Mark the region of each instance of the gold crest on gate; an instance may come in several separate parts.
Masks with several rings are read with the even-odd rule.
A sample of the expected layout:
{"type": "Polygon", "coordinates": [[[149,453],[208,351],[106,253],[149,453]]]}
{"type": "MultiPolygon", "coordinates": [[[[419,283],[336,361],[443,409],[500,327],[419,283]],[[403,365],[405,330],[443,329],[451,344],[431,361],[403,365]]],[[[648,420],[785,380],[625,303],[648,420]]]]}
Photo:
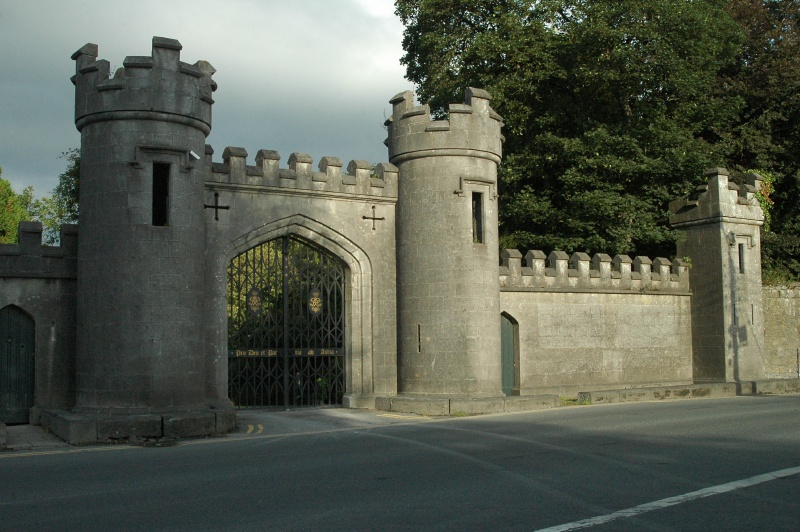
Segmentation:
{"type": "Polygon", "coordinates": [[[262,309],[263,301],[262,291],[257,288],[253,288],[248,292],[247,297],[246,304],[248,312],[252,315],[260,315],[262,309]]]}
{"type": "Polygon", "coordinates": [[[312,291],[308,301],[308,307],[312,314],[316,315],[320,313],[322,308],[322,304],[321,293],[319,290],[312,291]]]}

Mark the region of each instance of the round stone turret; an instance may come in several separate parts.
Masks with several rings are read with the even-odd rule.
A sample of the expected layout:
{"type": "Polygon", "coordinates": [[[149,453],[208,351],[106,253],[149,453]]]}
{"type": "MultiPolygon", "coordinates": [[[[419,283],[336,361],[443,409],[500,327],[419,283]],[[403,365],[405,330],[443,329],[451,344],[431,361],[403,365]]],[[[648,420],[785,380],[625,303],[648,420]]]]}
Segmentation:
{"type": "Polygon", "coordinates": [[[407,91],[392,98],[393,114],[387,122],[390,162],[399,167],[397,217],[398,361],[398,391],[402,393],[486,396],[501,395],[501,354],[500,339],[497,168],[502,152],[501,119],[489,106],[490,96],[486,91],[469,88],[464,103],[449,106],[449,120],[431,121],[428,106],[413,106],[413,93],[407,91]]]}
{"type": "Polygon", "coordinates": [[[212,91],[216,89],[211,65],[203,61],[191,65],[180,61],[181,44],[176,40],[153,37],[151,57],[127,57],[113,77],[109,77],[109,62],[97,59],[97,46],[89,43],[75,53],[76,126],[81,133],[80,234],[79,245],[76,410],[125,413],[195,411],[208,408],[203,332],[205,223],[204,212],[204,170],[199,157],[205,153],[205,139],[211,129],[212,91]]]}
{"type": "Polygon", "coordinates": [[[97,60],[98,46],[89,42],[71,56],[76,62],[76,75],[71,79],[76,88],[75,118],[76,126],[80,131],[88,124],[112,120],[150,120],[179,123],[193,127],[208,135],[211,129],[212,92],[218,87],[211,77],[216,71],[207,61],[199,61],[192,65],[180,61],[181,44],[177,40],[158,37],[152,39],[152,56],[127,56],[123,62],[123,66],[110,78],[110,63],[105,60],[97,60]]]}

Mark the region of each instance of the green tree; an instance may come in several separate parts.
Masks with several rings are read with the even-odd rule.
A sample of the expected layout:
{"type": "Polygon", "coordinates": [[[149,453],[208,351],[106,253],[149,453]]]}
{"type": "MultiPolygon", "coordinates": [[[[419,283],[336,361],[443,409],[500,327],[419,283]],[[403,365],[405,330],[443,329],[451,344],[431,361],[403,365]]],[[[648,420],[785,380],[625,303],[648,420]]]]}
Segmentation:
{"type": "Polygon", "coordinates": [[[761,173],[770,174],[774,191],[770,195],[771,224],[762,233],[762,256],[766,282],[800,281],[800,201],[800,144],[800,74],[800,0],[730,0],[726,8],[745,31],[746,40],[735,68],[725,80],[745,101],[738,126],[731,131],[727,140],[730,144],[729,164],[736,169],[759,168],[761,173]]]}
{"type": "MultiPolygon", "coordinates": [[[[30,203],[32,196],[32,190],[30,187],[25,189],[22,194],[16,194],[8,181],[0,177],[0,239],[0,243],[16,243],[18,240],[18,225],[20,221],[25,221],[30,219],[28,211],[26,207],[30,203]]],[[[2,168],[0,168],[0,176],[2,175],[2,168]]]]}
{"type": "MultiPolygon", "coordinates": [[[[672,256],[675,235],[668,225],[667,202],[693,189],[703,178],[703,170],[710,166],[727,166],[733,169],[762,168],[772,173],[796,129],[780,138],[755,134],[764,129],[773,131],[797,110],[789,102],[797,96],[797,85],[787,78],[774,99],[768,89],[761,96],[784,106],[766,122],[755,119],[756,62],[767,76],[770,62],[760,59],[770,40],[743,23],[753,19],[734,9],[734,3],[767,5],[771,23],[776,29],[785,18],[796,20],[796,1],[707,0],[397,0],[396,11],[405,26],[403,45],[407,77],[417,85],[419,99],[442,117],[449,102],[457,101],[466,86],[484,87],[495,97],[491,105],[504,117],[505,154],[499,177],[501,197],[501,246],[672,256]],[[790,4],[795,6],[794,18],[788,16],[790,4]]],[[[782,180],[776,178],[775,215],[779,217],[782,180]]],[[[789,22],[770,35],[786,35],[789,22]]]]}
{"type": "Polygon", "coordinates": [[[80,153],[78,149],[70,149],[62,153],[61,157],[67,161],[67,166],[65,170],[59,177],[59,183],[52,191],[50,196],[46,196],[29,202],[29,211],[32,218],[41,222],[43,226],[43,242],[50,245],[59,244],[61,224],[73,224],[78,222],[79,210],[80,153]]]}

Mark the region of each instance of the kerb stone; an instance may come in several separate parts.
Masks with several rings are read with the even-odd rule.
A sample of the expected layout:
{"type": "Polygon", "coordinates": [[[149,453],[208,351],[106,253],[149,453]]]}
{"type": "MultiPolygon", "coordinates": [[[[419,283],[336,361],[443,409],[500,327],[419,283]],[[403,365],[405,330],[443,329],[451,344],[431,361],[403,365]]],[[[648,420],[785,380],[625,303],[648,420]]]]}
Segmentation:
{"type": "Polygon", "coordinates": [[[392,403],[392,397],[379,396],[375,398],[375,409],[383,411],[391,411],[392,403]]]}
{"type": "Polygon", "coordinates": [[[506,397],[504,403],[504,411],[508,412],[538,410],[553,408],[560,406],[560,400],[558,395],[536,395],[534,396],[526,396],[506,397]]]}
{"type": "Polygon", "coordinates": [[[800,392],[800,379],[779,379],[781,380],[758,381],[755,383],[756,393],[761,394],[779,394],[796,393],[800,392]]]}
{"type": "Polygon", "coordinates": [[[97,441],[97,422],[96,418],[89,416],[84,416],[63,411],[50,411],[44,410],[41,415],[41,426],[68,443],[75,445],[93,443],[97,441]]]}
{"type": "Polygon", "coordinates": [[[501,397],[494,398],[450,398],[450,415],[469,414],[478,414],[498,412],[504,411],[505,398],[501,397]]]}
{"type": "Polygon", "coordinates": [[[652,391],[649,389],[625,389],[619,391],[619,400],[622,402],[627,402],[648,401],[652,400],[652,391]]]}
{"type": "Polygon", "coordinates": [[[450,398],[416,398],[396,397],[391,399],[391,407],[390,411],[394,412],[411,413],[423,415],[440,416],[446,416],[450,414],[450,398]]]}
{"type": "Polygon", "coordinates": [[[236,412],[232,410],[225,411],[218,411],[214,413],[215,417],[215,430],[217,434],[225,434],[232,431],[236,428],[237,424],[236,412]]]}
{"type": "Polygon", "coordinates": [[[207,436],[215,434],[216,428],[216,415],[212,412],[190,412],[178,414],[165,415],[163,419],[163,436],[169,438],[183,438],[190,437],[207,436]]]}
{"type": "Polygon", "coordinates": [[[96,423],[97,431],[97,440],[102,441],[132,438],[149,438],[160,437],[162,434],[162,420],[160,415],[140,415],[112,416],[98,418],[96,423]]]}
{"type": "Polygon", "coordinates": [[[620,402],[620,392],[617,390],[610,390],[606,391],[579,392],[579,400],[586,401],[586,398],[580,399],[588,394],[588,401],[594,404],[615,403],[620,402]]]}

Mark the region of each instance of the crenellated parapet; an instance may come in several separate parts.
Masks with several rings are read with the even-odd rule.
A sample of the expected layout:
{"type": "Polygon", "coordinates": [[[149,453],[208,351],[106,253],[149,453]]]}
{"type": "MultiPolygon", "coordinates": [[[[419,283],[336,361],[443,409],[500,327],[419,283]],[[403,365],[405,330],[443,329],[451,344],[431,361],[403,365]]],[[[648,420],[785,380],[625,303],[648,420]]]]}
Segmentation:
{"type": "Polygon", "coordinates": [[[177,40],[160,37],[152,37],[152,56],[127,56],[112,78],[110,74],[110,63],[106,60],[98,60],[98,46],[89,42],[71,56],[76,63],[76,74],[71,79],[76,88],[75,120],[78,130],[91,123],[108,120],[138,119],[177,122],[195,127],[208,135],[211,128],[212,93],[216,88],[216,83],[211,79],[216,70],[205,60],[190,64],[180,61],[181,44],[177,40]]]}
{"type": "Polygon", "coordinates": [[[344,171],[341,158],[326,156],[320,160],[316,170],[313,169],[313,160],[309,154],[293,153],[288,158],[288,167],[284,168],[279,167],[280,157],[277,151],[261,149],[255,156],[255,165],[247,165],[248,152],[243,148],[228,147],[222,152],[223,163],[212,162],[213,149],[206,145],[206,163],[211,169],[208,186],[218,183],[251,187],[268,187],[309,192],[344,194],[379,197],[390,199],[397,199],[397,183],[398,169],[391,163],[380,163],[373,168],[369,162],[361,160],[351,160],[344,171]]]}
{"type": "Polygon", "coordinates": [[[66,224],[62,225],[60,233],[60,246],[52,246],[42,245],[42,236],[43,228],[41,222],[19,222],[18,244],[0,244],[0,278],[34,278],[75,279],[77,275],[77,249],[78,229],[77,225],[66,224]]]}
{"type": "Polygon", "coordinates": [[[424,157],[455,155],[469,156],[489,159],[499,164],[502,153],[502,118],[488,105],[492,97],[484,89],[467,88],[464,104],[450,104],[449,109],[449,118],[445,120],[431,120],[429,105],[415,105],[412,91],[401,92],[389,101],[393,106],[393,114],[385,123],[390,134],[385,142],[389,149],[390,162],[399,164],[406,160],[424,157]]]}
{"type": "Polygon", "coordinates": [[[693,193],[670,203],[670,224],[676,228],[692,225],[725,222],[742,223],[748,225],[763,225],[764,215],[756,196],[763,178],[754,172],[747,175],[748,182],[740,186],[730,180],[730,173],[724,168],[712,168],[706,172],[707,183],[697,187],[693,193]]]}
{"type": "Polygon", "coordinates": [[[596,254],[592,257],[585,253],[577,252],[570,256],[562,251],[552,251],[549,256],[538,250],[527,252],[523,267],[521,251],[509,248],[501,253],[500,280],[501,291],[508,291],[638,293],[689,294],[689,264],[679,259],[673,262],[665,258],[651,259],[639,256],[633,259],[626,255],[617,255],[612,258],[606,254],[596,254]]]}

